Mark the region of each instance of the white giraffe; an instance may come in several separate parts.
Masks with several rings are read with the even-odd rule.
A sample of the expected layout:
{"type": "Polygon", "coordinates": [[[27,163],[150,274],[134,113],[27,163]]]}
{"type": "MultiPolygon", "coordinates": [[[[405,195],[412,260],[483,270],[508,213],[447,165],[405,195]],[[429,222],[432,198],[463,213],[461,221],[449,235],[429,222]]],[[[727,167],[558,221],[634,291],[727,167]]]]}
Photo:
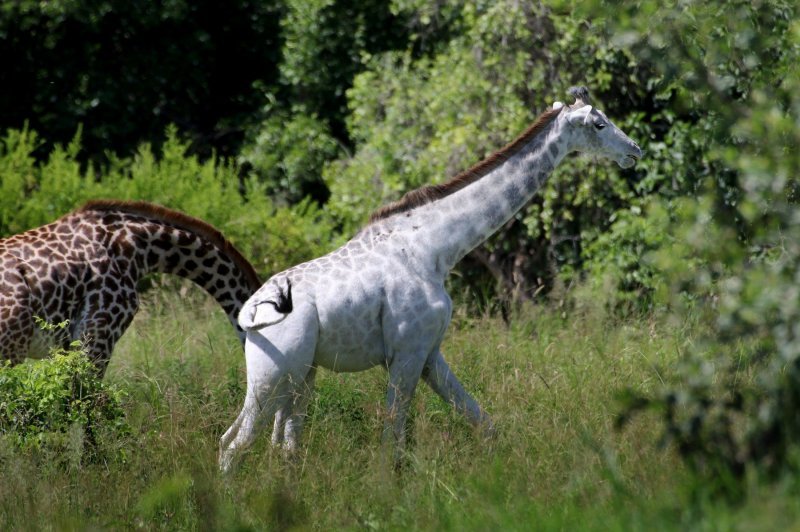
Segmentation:
{"type": "Polygon", "coordinates": [[[420,188],[375,213],[368,224],[354,238],[332,253],[274,275],[248,300],[239,315],[239,324],[246,332],[247,393],[241,413],[220,440],[220,468],[228,472],[266,424],[275,416],[273,443],[291,449],[296,447],[317,366],[340,372],[361,371],[379,365],[388,369],[387,417],[383,437],[394,441],[396,450],[403,449],[407,409],[420,377],[439,395],[476,426],[490,433],[494,430],[489,416],[463,388],[443,357],[439,348],[451,317],[451,300],[443,285],[450,270],[468,252],[486,240],[527,203],[566,154],[579,151],[606,157],[625,169],[633,166],[642,153],[640,147],[590,104],[588,91],[582,87],[569,89],[577,101],[570,107],[558,102],[546,111],[516,140],[447,183],[420,188]]]}

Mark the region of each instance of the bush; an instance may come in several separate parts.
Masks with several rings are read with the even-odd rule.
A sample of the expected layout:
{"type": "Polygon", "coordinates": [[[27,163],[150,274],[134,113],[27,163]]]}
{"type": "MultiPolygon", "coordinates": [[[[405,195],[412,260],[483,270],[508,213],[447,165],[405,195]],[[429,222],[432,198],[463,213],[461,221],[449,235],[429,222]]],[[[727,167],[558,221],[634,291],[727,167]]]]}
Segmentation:
{"type": "Polygon", "coordinates": [[[800,157],[796,148],[800,140],[800,32],[795,5],[789,2],[747,3],[684,2],[680,9],[661,6],[659,2],[643,2],[636,6],[636,16],[629,12],[619,13],[620,30],[641,55],[662,58],[662,75],[666,83],[684,86],[677,94],[705,114],[702,124],[709,175],[698,189],[699,201],[679,201],[668,229],[672,236],[655,255],[663,278],[660,300],[681,316],[690,311],[701,316],[710,331],[687,356],[686,367],[678,381],[649,396],[633,395],[628,412],[651,407],[659,410],[665,431],[689,464],[708,479],[731,478],[722,488],[727,492],[741,490],[744,474],[752,470],[772,478],[783,474],[795,476],[798,468],[800,425],[800,287],[800,233],[797,185],[800,157]],[[742,388],[739,375],[745,370],[755,373],[755,386],[742,388]],[[655,27],[646,22],[641,14],[663,21],[655,27]]]}
{"type": "Polygon", "coordinates": [[[251,178],[240,178],[235,166],[212,158],[204,162],[187,153],[189,144],[180,138],[175,127],[167,129],[166,140],[159,154],[149,144],[142,145],[133,158],[114,158],[100,172],[102,178],[96,179],[94,169],[83,171],[77,160],[81,145],[80,131],[67,147],[57,146],[42,164],[36,164],[33,153],[40,141],[32,130],[8,131],[0,146],[0,172],[4,176],[0,185],[0,238],[48,223],[93,198],[125,199],[150,201],[179,210],[213,224],[234,243],[262,274],[267,275],[326,252],[331,245],[332,228],[319,208],[306,200],[291,206],[277,206],[267,197],[264,185],[251,178]]]}
{"type": "MultiPolygon", "coordinates": [[[[0,437],[18,449],[54,451],[76,465],[87,452],[90,457],[105,450],[104,445],[130,434],[122,406],[124,395],[120,389],[104,383],[98,376],[94,366],[78,342],[74,342],[69,349],[54,349],[50,358],[11,367],[7,365],[0,369],[0,437]]],[[[124,459],[124,452],[118,456],[124,459]]]]}
{"type": "Polygon", "coordinates": [[[336,157],[340,149],[338,143],[331,135],[325,123],[313,116],[297,113],[293,114],[276,112],[258,127],[255,139],[245,145],[239,157],[240,163],[248,165],[259,181],[270,195],[279,197],[285,202],[294,204],[309,196],[321,204],[327,201],[329,195],[327,189],[322,182],[321,174],[324,163],[336,157]]]}

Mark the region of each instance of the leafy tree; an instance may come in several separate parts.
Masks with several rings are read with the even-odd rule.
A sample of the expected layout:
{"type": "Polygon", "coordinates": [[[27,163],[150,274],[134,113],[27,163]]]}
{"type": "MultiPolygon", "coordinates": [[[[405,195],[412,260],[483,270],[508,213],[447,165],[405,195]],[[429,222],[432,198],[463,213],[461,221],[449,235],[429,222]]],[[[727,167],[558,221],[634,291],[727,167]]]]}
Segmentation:
{"type": "MultiPolygon", "coordinates": [[[[697,201],[681,201],[673,212],[669,239],[655,257],[666,279],[661,294],[679,312],[700,312],[712,331],[690,356],[681,381],[650,397],[633,396],[630,410],[648,407],[662,411],[666,434],[695,469],[711,478],[739,479],[752,468],[774,475],[797,466],[797,443],[800,432],[800,314],[798,281],[800,274],[800,230],[796,186],[800,157],[796,148],[800,139],[800,32],[794,3],[778,2],[683,2],[678,6],[664,6],[656,2],[641,2],[634,10],[618,10],[617,32],[638,55],[662,58],[658,65],[662,83],[672,87],[680,105],[698,109],[709,171],[697,201]],[[746,367],[757,373],[757,387],[742,389],[737,374],[746,367]],[[652,18],[661,22],[655,27],[644,22],[652,18]]],[[[735,492],[741,484],[734,482],[721,487],[735,492]]],[[[596,3],[598,14],[606,5],[596,3]]]]}
{"type": "Polygon", "coordinates": [[[407,27],[385,0],[354,1],[350,0],[288,0],[281,26],[284,38],[280,68],[280,84],[261,113],[263,117],[259,125],[253,128],[239,158],[247,168],[253,170],[269,191],[291,202],[309,196],[321,204],[327,202],[329,191],[321,176],[324,164],[340,155],[341,149],[350,146],[351,142],[345,127],[347,112],[346,92],[352,85],[354,76],[364,68],[365,57],[388,50],[407,47],[407,27]]]}
{"type": "MultiPolygon", "coordinates": [[[[567,87],[579,83],[589,85],[599,106],[645,147],[647,158],[634,170],[622,171],[610,165],[598,165],[577,159],[557,170],[541,193],[486,245],[473,252],[461,266],[462,278],[474,288],[494,282],[503,294],[526,299],[553,285],[558,277],[569,280],[579,278],[588,262],[599,265],[610,248],[594,243],[621,219],[632,221],[618,231],[640,230],[646,197],[655,193],[674,198],[688,192],[698,183],[704,144],[690,139],[691,125],[698,118],[685,109],[676,108],[674,91],[661,83],[650,62],[609,37],[607,27],[543,5],[505,1],[489,3],[453,1],[433,6],[409,1],[396,4],[411,21],[441,20],[453,34],[448,42],[418,56],[413,50],[387,52],[370,58],[368,69],[357,76],[349,95],[351,112],[346,123],[356,148],[352,157],[338,159],[326,167],[323,174],[332,194],[327,209],[341,222],[346,232],[353,232],[379,204],[395,199],[410,188],[447,179],[507,143],[554,100],[564,100],[567,87]]],[[[662,237],[651,233],[646,247],[630,234],[614,238],[613,252],[628,256],[625,271],[611,272],[626,289],[649,292],[653,275],[632,272],[642,267],[638,258],[662,237]]]]}
{"type": "Polygon", "coordinates": [[[160,140],[167,125],[176,124],[180,130],[192,136],[196,150],[207,155],[213,150],[222,155],[233,155],[243,137],[243,130],[253,114],[266,102],[261,88],[275,86],[281,47],[279,22],[283,3],[240,0],[223,4],[207,1],[123,2],[3,0],[0,4],[0,57],[4,58],[0,82],[0,127],[21,129],[26,122],[48,141],[36,155],[46,155],[53,143],[67,143],[82,123],[84,156],[97,160],[110,150],[127,156],[142,142],[160,140]]]}
{"type": "Polygon", "coordinates": [[[363,57],[406,45],[405,28],[390,10],[389,2],[382,0],[287,0],[287,12],[281,23],[285,41],[280,69],[283,86],[290,94],[289,101],[307,112],[318,116],[328,123],[334,136],[343,140],[347,138],[343,125],[347,111],[345,93],[350,86],[354,75],[362,69],[363,57]]]}

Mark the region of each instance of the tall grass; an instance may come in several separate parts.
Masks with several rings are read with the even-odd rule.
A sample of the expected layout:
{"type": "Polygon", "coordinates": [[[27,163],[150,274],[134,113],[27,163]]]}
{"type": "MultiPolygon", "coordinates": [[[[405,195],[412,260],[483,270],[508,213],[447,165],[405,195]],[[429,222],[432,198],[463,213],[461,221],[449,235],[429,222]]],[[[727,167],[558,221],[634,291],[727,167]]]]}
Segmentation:
{"type": "MultiPolygon", "coordinates": [[[[742,511],[689,501],[686,485],[693,481],[673,453],[655,446],[660,432],[655,420],[644,417],[621,433],[613,430],[617,391],[627,386],[646,391],[670,374],[670,368],[695,335],[695,325],[643,317],[619,323],[590,308],[565,318],[555,310],[534,307],[519,314],[509,326],[491,317],[475,319],[457,315],[444,346],[453,370],[493,415],[500,433],[487,443],[423,384],[418,389],[412,409],[410,444],[405,469],[396,474],[380,441],[386,377],[381,368],[357,374],[320,373],[299,455],[290,460],[270,448],[266,432],[231,479],[217,475],[217,440],[237,414],[243,400],[245,377],[242,351],[222,312],[203,294],[187,285],[181,298],[155,290],[145,294],[143,307],[114,353],[107,379],[127,392],[125,408],[132,431],[128,441],[119,443],[127,451],[125,462],[85,463],[79,468],[65,469],[49,456],[0,447],[0,526],[3,530],[113,528],[230,530],[303,528],[480,530],[681,528],[709,524],[735,529],[742,511]]],[[[794,522],[800,515],[787,501],[767,493],[754,501],[769,501],[767,516],[748,517],[756,525],[794,522]]]]}

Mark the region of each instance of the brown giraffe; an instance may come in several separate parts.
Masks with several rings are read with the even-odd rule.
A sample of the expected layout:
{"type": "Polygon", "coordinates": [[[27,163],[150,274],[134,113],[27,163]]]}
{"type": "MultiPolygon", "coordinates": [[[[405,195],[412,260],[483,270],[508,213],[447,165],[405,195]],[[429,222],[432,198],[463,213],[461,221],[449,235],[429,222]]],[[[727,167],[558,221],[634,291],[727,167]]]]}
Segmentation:
{"type": "Polygon", "coordinates": [[[179,212],[145,202],[93,201],[49,224],[0,240],[0,358],[16,363],[27,357],[43,357],[50,345],[66,345],[70,340],[81,339],[101,375],[105,371],[115,344],[129,325],[138,308],[137,282],[148,273],[168,273],[189,279],[203,288],[221,305],[243,342],[245,335],[235,319],[247,298],[260,287],[261,283],[252,266],[222,234],[209,224],[179,212]],[[51,323],[69,322],[65,329],[44,332],[34,323],[34,316],[51,323]]]}

